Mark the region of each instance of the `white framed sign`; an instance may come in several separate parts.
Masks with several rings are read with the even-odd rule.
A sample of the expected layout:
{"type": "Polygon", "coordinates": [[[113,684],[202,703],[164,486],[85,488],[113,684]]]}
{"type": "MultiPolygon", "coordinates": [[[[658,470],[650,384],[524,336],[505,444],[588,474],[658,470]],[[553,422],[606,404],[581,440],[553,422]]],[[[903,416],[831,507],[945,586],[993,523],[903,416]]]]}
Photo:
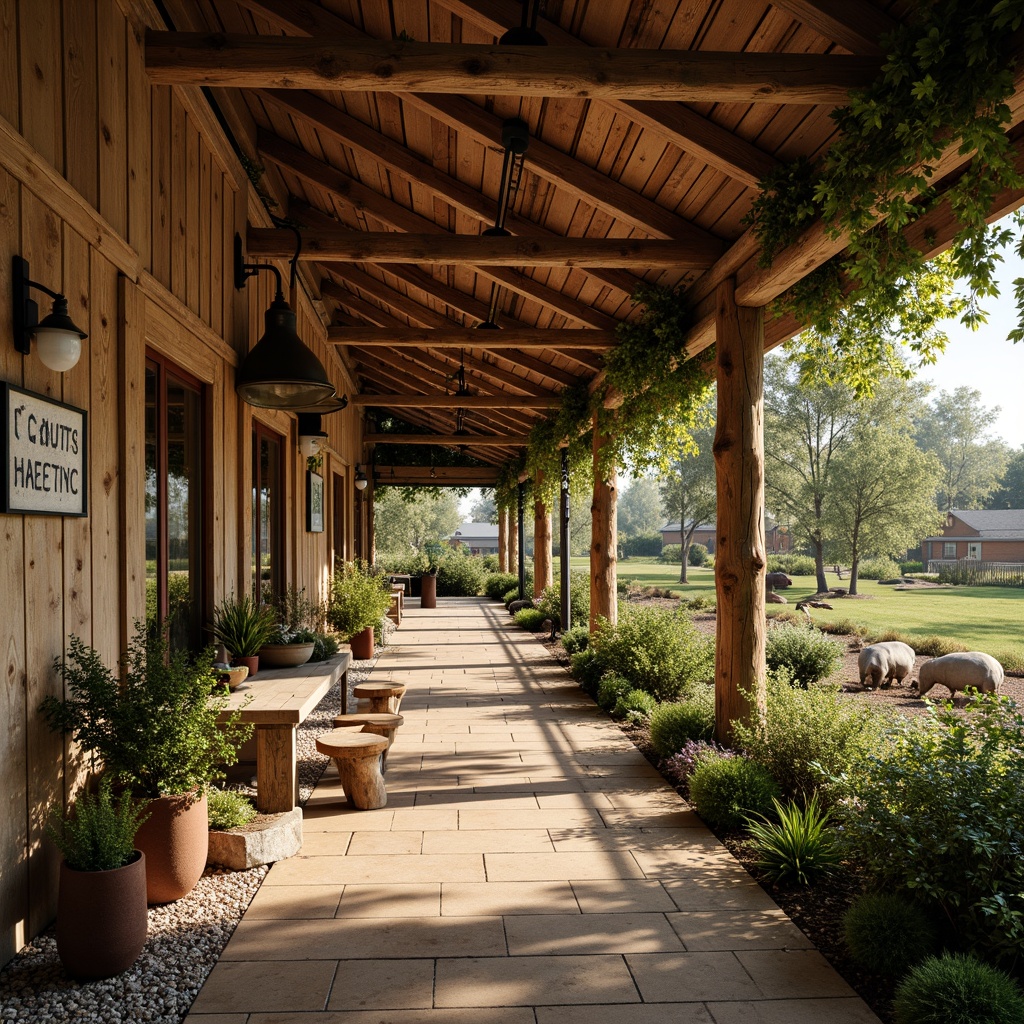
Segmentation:
{"type": "Polygon", "coordinates": [[[0,510],[5,513],[39,514],[83,517],[87,515],[87,415],[86,411],[0,381],[4,457],[5,461],[0,510]]]}

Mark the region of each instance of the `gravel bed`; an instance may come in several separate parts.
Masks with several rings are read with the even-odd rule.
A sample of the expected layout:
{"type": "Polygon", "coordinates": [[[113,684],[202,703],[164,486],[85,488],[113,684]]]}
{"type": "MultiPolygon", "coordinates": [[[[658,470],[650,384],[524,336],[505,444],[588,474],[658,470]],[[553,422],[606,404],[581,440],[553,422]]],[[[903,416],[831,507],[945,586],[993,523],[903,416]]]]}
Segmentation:
{"type": "MultiPolygon", "coordinates": [[[[21,950],[0,972],[0,1022],[31,1022],[35,1024],[100,1024],[145,1022],[180,1024],[270,868],[263,866],[239,872],[209,867],[193,891],[177,902],[149,908],[148,940],[138,960],[129,971],[110,979],[80,984],[68,979],[57,956],[55,930],[52,926],[21,950]]],[[[331,729],[333,717],[341,712],[341,684],[333,687],[297,731],[297,752],[301,805],[307,801],[329,760],[315,750],[315,736],[331,729]]],[[[375,661],[352,662],[347,676],[350,689],[368,677],[375,661]]],[[[384,642],[394,628],[389,620],[384,642]]]]}

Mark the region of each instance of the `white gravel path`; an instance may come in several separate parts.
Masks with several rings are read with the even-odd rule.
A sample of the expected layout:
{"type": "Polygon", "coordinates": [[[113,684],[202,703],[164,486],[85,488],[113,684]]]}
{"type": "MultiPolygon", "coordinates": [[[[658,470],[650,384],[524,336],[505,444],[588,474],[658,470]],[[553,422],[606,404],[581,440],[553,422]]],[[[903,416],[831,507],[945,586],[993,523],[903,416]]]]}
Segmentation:
{"type": "MultiPolygon", "coordinates": [[[[149,937],[141,955],[131,970],[110,979],[80,984],[67,979],[57,955],[53,926],[29,943],[0,972],[0,1022],[31,1022],[37,1024],[133,1024],[137,1022],[180,1024],[268,871],[266,866],[239,872],[209,867],[195,889],[180,901],[149,909],[149,937]]],[[[296,732],[301,804],[305,803],[329,761],[315,750],[315,736],[331,729],[331,719],[341,711],[340,685],[333,688],[296,732]]],[[[367,678],[375,661],[353,662],[348,673],[349,689],[367,678]]],[[[387,638],[394,628],[388,620],[387,638]]]]}

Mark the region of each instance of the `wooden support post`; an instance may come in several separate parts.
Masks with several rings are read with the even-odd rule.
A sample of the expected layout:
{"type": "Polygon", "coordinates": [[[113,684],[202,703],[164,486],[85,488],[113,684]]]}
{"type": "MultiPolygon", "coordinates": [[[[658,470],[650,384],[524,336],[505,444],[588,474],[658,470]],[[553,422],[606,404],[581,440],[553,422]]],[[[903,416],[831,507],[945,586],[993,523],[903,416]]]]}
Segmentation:
{"type": "Polygon", "coordinates": [[[375,536],[375,486],[374,475],[371,471],[368,485],[364,492],[365,502],[366,550],[366,560],[373,566],[376,561],[375,536]]]}
{"type": "Polygon", "coordinates": [[[508,510],[508,528],[507,533],[508,555],[508,572],[513,573],[518,571],[519,553],[519,531],[516,511],[514,507],[508,510]]]}
{"type": "Polygon", "coordinates": [[[590,610],[589,627],[591,634],[595,633],[599,619],[605,619],[614,625],[617,621],[617,521],[616,517],[617,473],[615,467],[605,471],[599,465],[599,456],[608,439],[599,432],[597,416],[595,412],[593,436],[594,483],[592,507],[592,540],[590,550],[590,610]]]}
{"type": "Polygon", "coordinates": [[[297,805],[299,798],[296,751],[296,729],[293,724],[278,725],[257,725],[256,730],[257,764],[257,786],[256,807],[262,813],[278,813],[291,810],[297,805]]]}
{"type": "Polygon", "coordinates": [[[541,493],[544,476],[542,472],[538,472],[535,483],[536,493],[534,507],[534,597],[539,598],[544,590],[553,585],[552,552],[552,538],[551,515],[541,493]]]}
{"type": "Polygon", "coordinates": [[[526,596],[525,585],[525,485],[521,481],[517,488],[517,523],[516,540],[517,556],[516,561],[519,580],[518,587],[520,600],[524,600],[526,596]]]}
{"type": "Polygon", "coordinates": [[[499,571],[505,573],[509,572],[508,547],[508,539],[509,513],[507,508],[501,507],[498,511],[498,563],[499,571]]]}
{"type": "Polygon", "coordinates": [[[559,515],[560,581],[560,612],[561,628],[563,632],[571,628],[570,581],[571,577],[570,526],[570,493],[568,448],[561,448],[559,515]]]}
{"type": "Polygon", "coordinates": [[[718,286],[716,299],[717,361],[717,425],[714,446],[717,481],[717,544],[715,558],[717,605],[716,669],[716,736],[721,743],[730,743],[733,720],[752,725],[763,717],[765,704],[765,566],[763,395],[763,309],[735,305],[735,281],[729,278],[718,286]]]}

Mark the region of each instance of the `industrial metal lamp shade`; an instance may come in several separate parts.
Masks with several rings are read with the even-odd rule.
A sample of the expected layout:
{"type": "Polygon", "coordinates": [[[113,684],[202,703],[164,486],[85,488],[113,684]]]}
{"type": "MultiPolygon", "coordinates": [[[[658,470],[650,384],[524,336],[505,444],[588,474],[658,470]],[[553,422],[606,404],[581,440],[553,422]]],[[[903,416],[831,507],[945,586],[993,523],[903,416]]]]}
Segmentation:
{"type": "Polygon", "coordinates": [[[245,402],[256,407],[284,409],[306,408],[334,397],[336,393],[321,362],[300,340],[296,331],[296,315],[282,298],[276,298],[265,314],[265,332],[239,368],[236,380],[236,391],[245,402]]]}
{"type": "Polygon", "coordinates": [[[73,323],[68,314],[68,304],[66,298],[60,296],[54,301],[52,312],[31,329],[33,338],[36,343],[37,354],[46,367],[58,372],[64,372],[74,367],[79,360],[81,352],[81,341],[88,335],[73,323]]]}

